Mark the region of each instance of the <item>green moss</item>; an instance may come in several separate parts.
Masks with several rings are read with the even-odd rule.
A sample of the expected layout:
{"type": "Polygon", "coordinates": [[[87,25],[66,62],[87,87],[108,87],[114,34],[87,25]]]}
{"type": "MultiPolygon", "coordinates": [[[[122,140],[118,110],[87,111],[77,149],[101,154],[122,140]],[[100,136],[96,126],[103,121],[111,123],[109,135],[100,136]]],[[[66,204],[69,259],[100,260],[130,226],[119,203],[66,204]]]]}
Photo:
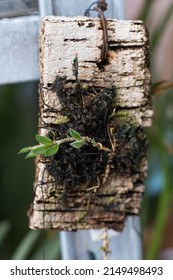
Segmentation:
{"type": "Polygon", "coordinates": [[[56,120],[52,123],[55,124],[63,124],[68,122],[71,120],[65,115],[63,115],[59,113],[56,120]]]}
{"type": "Polygon", "coordinates": [[[129,112],[126,110],[119,110],[121,111],[117,111],[116,116],[118,119],[121,118],[125,119],[126,118],[129,116],[129,112]]]}

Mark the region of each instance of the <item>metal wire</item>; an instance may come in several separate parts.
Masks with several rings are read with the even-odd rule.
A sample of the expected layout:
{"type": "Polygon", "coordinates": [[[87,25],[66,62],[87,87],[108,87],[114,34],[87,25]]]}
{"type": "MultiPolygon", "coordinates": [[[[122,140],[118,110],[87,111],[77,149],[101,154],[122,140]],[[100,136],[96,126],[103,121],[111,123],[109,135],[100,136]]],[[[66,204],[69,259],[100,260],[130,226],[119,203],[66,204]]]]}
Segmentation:
{"type": "Polygon", "coordinates": [[[101,20],[102,27],[103,31],[103,43],[101,57],[102,62],[106,60],[107,59],[108,49],[109,48],[108,41],[107,25],[105,16],[104,15],[104,11],[106,11],[108,6],[105,0],[99,0],[99,1],[92,3],[86,11],[85,10],[84,16],[90,16],[90,12],[93,11],[97,11],[98,14],[101,20]]]}
{"type": "Polygon", "coordinates": [[[98,2],[98,6],[103,12],[107,10],[107,7],[108,5],[105,0],[99,0],[98,2]]]}

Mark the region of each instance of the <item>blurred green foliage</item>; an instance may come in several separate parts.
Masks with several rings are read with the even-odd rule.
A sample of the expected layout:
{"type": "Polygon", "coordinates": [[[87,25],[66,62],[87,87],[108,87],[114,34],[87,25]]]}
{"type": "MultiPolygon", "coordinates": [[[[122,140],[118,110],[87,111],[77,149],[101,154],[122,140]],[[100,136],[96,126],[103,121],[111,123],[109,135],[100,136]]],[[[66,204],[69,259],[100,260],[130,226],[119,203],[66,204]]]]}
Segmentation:
{"type": "Polygon", "coordinates": [[[27,226],[26,211],[32,199],[32,189],[31,187],[33,183],[34,173],[34,166],[32,161],[28,162],[24,165],[22,159],[16,154],[21,146],[28,141],[33,142],[33,137],[30,131],[36,131],[37,121],[37,96],[34,97],[34,90],[36,94],[36,90],[35,86],[24,85],[10,85],[1,87],[0,92],[0,116],[1,138],[0,152],[1,156],[0,163],[0,219],[10,221],[11,229],[8,236],[3,245],[3,251],[0,247],[0,258],[8,259],[15,248],[17,243],[21,240],[25,233],[28,231],[27,226]]]}
{"type": "MultiPolygon", "coordinates": [[[[23,145],[36,144],[33,136],[37,131],[38,97],[37,83],[28,83],[24,84],[3,86],[0,87],[0,125],[1,129],[0,160],[0,240],[0,259],[42,259],[43,255],[43,251],[42,232],[28,231],[28,222],[26,214],[32,200],[33,192],[32,187],[34,179],[34,175],[35,169],[34,160],[26,161],[18,155],[18,152],[23,145]]],[[[46,249],[46,259],[59,258],[59,247],[57,233],[49,233],[46,237],[45,245],[46,249]]]]}
{"type": "MultiPolygon", "coordinates": [[[[60,247],[56,232],[46,233],[45,244],[43,248],[43,238],[45,233],[28,230],[26,213],[32,200],[32,186],[34,179],[34,160],[25,161],[17,154],[20,149],[25,146],[35,144],[34,136],[37,132],[37,118],[38,106],[37,83],[29,83],[27,84],[0,86],[0,118],[1,136],[0,153],[1,157],[0,162],[0,259],[42,259],[44,249],[46,253],[45,259],[55,259],[60,258],[60,247]]],[[[172,185],[173,181],[173,174],[172,169],[173,161],[172,157],[173,151],[173,87],[169,86],[159,91],[155,86],[152,87],[154,115],[152,128],[145,129],[149,140],[149,163],[148,178],[146,182],[146,190],[142,206],[142,223],[144,251],[144,258],[149,259],[157,259],[164,239],[170,237],[169,232],[165,232],[165,229],[170,209],[173,207],[173,189],[172,185]]],[[[164,33],[173,14],[173,3],[171,3],[164,18],[159,23],[155,29],[150,35],[151,49],[151,58],[155,56],[164,33]]],[[[143,19],[149,27],[150,15],[153,1],[146,0],[138,19],[143,19]]],[[[154,82],[158,80],[156,67],[153,60],[152,69],[154,82]]]]}
{"type": "MultiPolygon", "coordinates": [[[[155,259],[159,258],[159,254],[163,244],[163,239],[169,239],[173,250],[173,237],[169,236],[169,232],[165,232],[166,225],[168,221],[169,212],[173,205],[172,201],[173,195],[173,189],[172,185],[173,181],[172,166],[173,163],[172,158],[173,136],[173,86],[172,82],[162,82],[162,77],[158,77],[157,74],[156,62],[153,58],[158,50],[161,41],[166,31],[171,18],[173,17],[173,3],[171,3],[166,12],[166,13],[154,30],[150,34],[150,48],[152,64],[153,82],[151,90],[152,95],[154,115],[153,118],[153,123],[152,127],[146,130],[149,141],[149,151],[148,155],[149,159],[149,163],[148,178],[146,184],[146,190],[143,202],[142,217],[142,225],[144,241],[144,258],[149,259],[155,259]]],[[[148,27],[150,32],[151,9],[154,1],[146,0],[139,19],[143,19],[148,27]]]]}

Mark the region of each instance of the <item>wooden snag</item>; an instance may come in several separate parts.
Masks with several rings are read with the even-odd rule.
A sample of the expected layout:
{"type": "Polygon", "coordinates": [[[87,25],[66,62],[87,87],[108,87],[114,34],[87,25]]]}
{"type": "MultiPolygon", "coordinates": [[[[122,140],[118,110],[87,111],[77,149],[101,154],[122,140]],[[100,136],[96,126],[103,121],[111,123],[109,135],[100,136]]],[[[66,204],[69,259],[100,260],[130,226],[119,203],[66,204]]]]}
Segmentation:
{"type": "Polygon", "coordinates": [[[40,98],[39,134],[44,135],[56,140],[68,137],[70,127],[78,132],[83,136],[88,137],[93,140],[79,149],[75,149],[68,143],[62,144],[57,154],[51,158],[39,156],[36,161],[36,174],[34,186],[34,197],[30,212],[30,228],[37,229],[77,230],[82,229],[96,229],[106,227],[119,231],[123,229],[125,219],[127,215],[139,215],[141,201],[144,190],[144,181],[146,177],[147,165],[147,141],[143,128],[151,125],[152,110],[151,109],[149,55],[148,33],[142,21],[130,21],[108,20],[107,25],[109,41],[109,48],[108,57],[105,63],[101,62],[101,53],[103,41],[103,35],[100,20],[91,18],[83,17],[68,18],[64,17],[46,17],[42,19],[40,34],[40,69],[41,73],[40,98]]]}

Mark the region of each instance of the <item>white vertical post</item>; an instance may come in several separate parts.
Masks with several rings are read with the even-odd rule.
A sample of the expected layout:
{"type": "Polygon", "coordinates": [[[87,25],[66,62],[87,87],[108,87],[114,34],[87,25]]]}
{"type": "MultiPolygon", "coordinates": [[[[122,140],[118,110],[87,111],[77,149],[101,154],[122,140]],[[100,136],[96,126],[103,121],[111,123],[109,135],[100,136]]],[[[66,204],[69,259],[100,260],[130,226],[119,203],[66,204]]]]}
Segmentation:
{"type": "Polygon", "coordinates": [[[53,15],[53,11],[52,0],[38,0],[39,8],[40,16],[53,15]]]}
{"type": "Polygon", "coordinates": [[[124,19],[125,17],[125,11],[124,4],[124,0],[112,0],[113,8],[116,12],[116,17],[119,19],[124,19]]]}

